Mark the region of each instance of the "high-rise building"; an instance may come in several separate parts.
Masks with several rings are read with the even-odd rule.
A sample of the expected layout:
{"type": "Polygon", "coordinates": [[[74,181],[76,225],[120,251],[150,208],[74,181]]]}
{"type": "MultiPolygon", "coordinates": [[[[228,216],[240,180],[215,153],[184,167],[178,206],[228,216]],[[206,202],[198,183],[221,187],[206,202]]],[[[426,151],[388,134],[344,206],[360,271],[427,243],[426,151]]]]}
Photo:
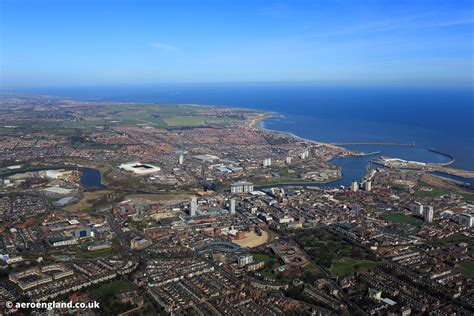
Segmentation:
{"type": "Polygon", "coordinates": [[[427,206],[424,210],[424,217],[425,223],[431,223],[433,221],[434,211],[433,207],[431,206],[427,206]]]}
{"type": "Polygon", "coordinates": [[[369,180],[367,180],[364,184],[364,190],[368,192],[370,192],[372,188],[372,182],[369,180]]]}
{"type": "Polygon", "coordinates": [[[307,149],[301,153],[300,156],[301,159],[305,159],[309,158],[309,149],[307,149]]]}
{"type": "Polygon", "coordinates": [[[292,163],[292,158],[293,157],[290,156],[286,157],[286,164],[288,164],[288,165],[292,163]]]}
{"type": "Polygon", "coordinates": [[[190,211],[189,215],[191,216],[195,216],[198,208],[197,197],[193,196],[194,197],[191,197],[190,207],[190,211]]]}
{"type": "Polygon", "coordinates": [[[248,255],[243,255],[239,257],[238,258],[238,264],[241,268],[249,264],[253,263],[253,256],[250,254],[246,254],[248,255]]]}
{"type": "Polygon", "coordinates": [[[262,167],[267,167],[271,166],[272,163],[271,158],[267,158],[265,160],[264,158],[262,165],[264,166],[262,167]]]}
{"type": "Polygon", "coordinates": [[[424,215],[423,208],[423,204],[420,203],[420,202],[416,202],[412,204],[411,207],[412,214],[418,216],[422,216],[424,215]]]}
{"type": "Polygon", "coordinates": [[[234,198],[232,198],[231,200],[230,198],[229,207],[230,214],[234,215],[236,210],[235,209],[235,204],[236,202],[234,198]]]}
{"type": "Polygon", "coordinates": [[[178,159],[179,166],[180,164],[181,166],[184,162],[184,155],[181,154],[178,159]]]}
{"type": "Polygon", "coordinates": [[[353,192],[357,192],[359,189],[359,185],[357,181],[355,180],[353,180],[351,186],[351,191],[353,192]]]}

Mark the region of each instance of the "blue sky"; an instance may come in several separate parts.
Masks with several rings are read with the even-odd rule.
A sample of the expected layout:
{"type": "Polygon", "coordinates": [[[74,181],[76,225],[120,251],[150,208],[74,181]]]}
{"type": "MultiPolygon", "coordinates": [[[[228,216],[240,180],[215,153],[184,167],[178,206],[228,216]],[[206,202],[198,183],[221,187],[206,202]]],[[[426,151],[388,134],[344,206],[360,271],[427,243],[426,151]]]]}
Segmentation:
{"type": "Polygon", "coordinates": [[[20,87],[105,85],[212,82],[293,82],[424,85],[472,85],[473,77],[474,16],[472,2],[459,0],[453,1],[382,1],[277,1],[239,0],[201,1],[83,0],[2,0],[0,23],[0,84],[4,87],[20,87]]]}

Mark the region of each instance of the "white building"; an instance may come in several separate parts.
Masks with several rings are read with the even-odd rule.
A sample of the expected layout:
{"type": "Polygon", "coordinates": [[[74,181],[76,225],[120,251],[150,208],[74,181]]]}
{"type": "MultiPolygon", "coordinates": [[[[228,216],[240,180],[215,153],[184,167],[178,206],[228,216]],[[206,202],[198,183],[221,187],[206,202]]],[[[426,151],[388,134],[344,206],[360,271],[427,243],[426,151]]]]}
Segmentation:
{"type": "Polygon", "coordinates": [[[272,163],[272,162],[271,158],[267,158],[263,160],[263,164],[262,162],[263,167],[270,167],[272,163]]]}
{"type": "Polygon", "coordinates": [[[181,166],[184,162],[184,155],[180,155],[178,159],[179,166],[180,164],[181,166]]]}
{"type": "Polygon", "coordinates": [[[286,224],[293,223],[295,221],[294,218],[289,216],[285,214],[286,215],[281,215],[273,214],[272,217],[274,221],[280,224],[286,224]]]}
{"type": "Polygon", "coordinates": [[[431,223],[433,220],[434,214],[434,210],[432,206],[427,206],[424,210],[424,217],[425,223],[431,223]]]}
{"type": "Polygon", "coordinates": [[[254,186],[252,183],[245,181],[238,181],[240,182],[236,182],[231,185],[231,193],[246,193],[251,192],[254,190],[254,186]]]}
{"type": "Polygon", "coordinates": [[[249,264],[253,263],[253,256],[250,254],[246,254],[248,255],[243,255],[239,257],[238,258],[238,264],[241,268],[249,264]]]}
{"type": "Polygon", "coordinates": [[[288,164],[288,165],[292,163],[292,158],[293,157],[290,156],[286,157],[286,164],[288,164]]]}
{"type": "Polygon", "coordinates": [[[364,190],[368,192],[370,192],[372,189],[372,182],[369,180],[365,182],[364,185],[364,190]]]}
{"type": "Polygon", "coordinates": [[[236,210],[235,209],[235,203],[236,203],[235,199],[231,198],[233,199],[230,199],[229,209],[230,213],[230,214],[234,215],[236,210]]]}
{"type": "Polygon", "coordinates": [[[124,163],[119,166],[120,169],[140,175],[145,175],[155,173],[160,171],[161,170],[159,167],[149,164],[145,164],[138,162],[131,162],[129,163],[124,163]]]}
{"type": "Polygon", "coordinates": [[[353,180],[351,186],[351,191],[353,192],[357,192],[359,189],[359,185],[357,181],[355,180],[353,180]]]}
{"type": "Polygon", "coordinates": [[[197,197],[193,196],[194,197],[191,197],[190,207],[190,211],[189,215],[191,216],[195,216],[197,211],[198,207],[197,197]]]}

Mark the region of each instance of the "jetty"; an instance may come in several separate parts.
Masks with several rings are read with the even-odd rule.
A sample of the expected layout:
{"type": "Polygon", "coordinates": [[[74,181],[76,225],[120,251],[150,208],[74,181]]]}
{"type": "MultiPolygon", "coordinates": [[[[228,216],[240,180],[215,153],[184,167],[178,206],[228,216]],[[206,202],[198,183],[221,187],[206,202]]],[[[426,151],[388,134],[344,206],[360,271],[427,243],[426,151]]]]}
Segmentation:
{"type": "Polygon", "coordinates": [[[349,142],[347,143],[331,143],[332,145],[339,146],[358,145],[371,145],[390,146],[395,146],[412,147],[416,147],[416,143],[415,142],[411,143],[406,143],[386,142],[349,142]]]}

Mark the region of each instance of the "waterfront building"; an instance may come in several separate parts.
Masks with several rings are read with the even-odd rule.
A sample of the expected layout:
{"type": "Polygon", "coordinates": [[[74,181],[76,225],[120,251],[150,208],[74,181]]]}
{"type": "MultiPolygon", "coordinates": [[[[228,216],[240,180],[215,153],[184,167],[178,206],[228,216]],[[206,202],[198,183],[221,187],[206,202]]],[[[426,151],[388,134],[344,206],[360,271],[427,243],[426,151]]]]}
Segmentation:
{"type": "Polygon", "coordinates": [[[364,185],[364,190],[368,192],[370,192],[372,189],[372,182],[369,180],[365,182],[364,185]]]}
{"type": "Polygon", "coordinates": [[[353,192],[357,192],[359,189],[359,185],[357,181],[355,180],[353,180],[351,186],[351,191],[353,192]]]}

